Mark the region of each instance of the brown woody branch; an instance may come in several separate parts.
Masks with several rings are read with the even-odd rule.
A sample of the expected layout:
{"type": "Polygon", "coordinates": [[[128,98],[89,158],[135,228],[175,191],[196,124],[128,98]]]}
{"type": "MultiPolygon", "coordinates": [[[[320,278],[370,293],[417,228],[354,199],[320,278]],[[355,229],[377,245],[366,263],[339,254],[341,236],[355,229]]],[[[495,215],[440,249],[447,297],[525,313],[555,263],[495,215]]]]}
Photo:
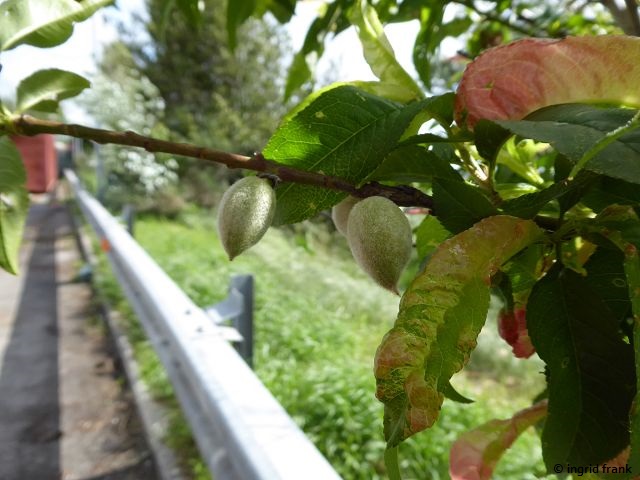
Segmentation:
{"type": "Polygon", "coordinates": [[[64,135],[93,141],[100,144],[113,144],[137,147],[153,153],[165,153],[223,164],[230,168],[240,168],[275,175],[282,181],[315,186],[345,192],[355,197],[383,196],[402,206],[411,206],[433,208],[433,199],[419,190],[409,186],[389,186],[371,182],[360,187],[337,177],[301,170],[266,159],[260,153],[250,157],[184,143],[171,142],[141,135],[131,131],[119,132],[93,128],[74,124],[67,124],[54,121],[40,119],[26,115],[22,115],[13,119],[10,129],[12,134],[31,136],[44,133],[64,135]]]}

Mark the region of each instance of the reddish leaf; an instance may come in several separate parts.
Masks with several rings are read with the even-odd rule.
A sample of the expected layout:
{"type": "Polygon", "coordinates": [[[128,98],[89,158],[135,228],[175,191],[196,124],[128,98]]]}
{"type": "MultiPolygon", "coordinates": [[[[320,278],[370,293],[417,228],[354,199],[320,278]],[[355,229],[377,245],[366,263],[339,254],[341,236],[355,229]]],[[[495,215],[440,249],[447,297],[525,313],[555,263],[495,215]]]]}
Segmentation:
{"type": "Polygon", "coordinates": [[[561,40],[525,39],[486,51],[467,67],[458,89],[456,101],[456,121],[472,130],[479,119],[500,120],[522,119],[530,113],[546,106],[567,103],[583,103],[594,102],[619,103],[640,108],[640,38],[625,36],[597,36],[593,37],[569,37],[561,40]]]}
{"type": "Polygon", "coordinates": [[[484,480],[490,478],[501,456],[513,443],[522,432],[546,416],[547,412],[547,401],[543,400],[529,408],[521,411],[508,420],[493,420],[475,429],[465,433],[452,445],[450,456],[450,473],[452,480],[484,480]]]}
{"type": "Polygon", "coordinates": [[[432,426],[439,414],[450,378],[466,364],[485,320],[489,304],[490,279],[507,260],[520,251],[543,237],[543,233],[533,221],[500,215],[483,219],[469,229],[441,243],[429,260],[423,272],[416,277],[402,298],[398,317],[394,326],[385,336],[376,354],[374,369],[377,382],[376,397],[385,404],[384,431],[388,446],[392,447],[414,434],[432,426]]]}
{"type": "Polygon", "coordinates": [[[500,336],[512,347],[514,355],[518,358],[529,358],[535,351],[528,334],[526,322],[526,308],[517,308],[513,311],[502,310],[498,318],[498,328],[500,336]]]}

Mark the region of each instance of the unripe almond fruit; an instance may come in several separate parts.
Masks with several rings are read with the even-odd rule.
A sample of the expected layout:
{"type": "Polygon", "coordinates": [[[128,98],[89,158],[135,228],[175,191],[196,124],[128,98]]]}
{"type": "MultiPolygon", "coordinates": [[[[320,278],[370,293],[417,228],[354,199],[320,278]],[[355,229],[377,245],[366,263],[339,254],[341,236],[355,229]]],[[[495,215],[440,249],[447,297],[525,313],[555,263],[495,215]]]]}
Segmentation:
{"type": "Polygon", "coordinates": [[[232,185],[224,194],[219,205],[218,218],[218,232],[224,249],[231,260],[258,242],[264,235],[270,226],[274,218],[276,197],[273,189],[267,180],[254,176],[250,176],[242,179],[232,185]]]}
{"type": "Polygon", "coordinates": [[[397,283],[402,272],[410,258],[412,247],[412,231],[408,220],[402,210],[391,201],[383,197],[376,196],[366,198],[353,206],[349,216],[347,237],[353,256],[362,269],[378,284],[394,293],[398,294],[397,283]]]}
{"type": "Polygon", "coordinates": [[[342,235],[347,236],[347,223],[349,215],[354,205],[362,199],[350,196],[348,196],[343,200],[332,208],[332,219],[336,228],[342,235]]]}

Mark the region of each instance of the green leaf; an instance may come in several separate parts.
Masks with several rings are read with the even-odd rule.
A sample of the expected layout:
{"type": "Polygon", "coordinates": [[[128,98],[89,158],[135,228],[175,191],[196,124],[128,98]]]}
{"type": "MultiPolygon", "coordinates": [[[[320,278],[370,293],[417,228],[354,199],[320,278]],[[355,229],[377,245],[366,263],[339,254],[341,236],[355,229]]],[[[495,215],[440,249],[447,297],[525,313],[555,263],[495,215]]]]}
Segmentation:
{"type": "Polygon", "coordinates": [[[402,145],[428,145],[436,143],[457,143],[470,141],[474,138],[469,135],[463,133],[450,137],[442,137],[442,136],[430,133],[423,134],[419,134],[408,137],[401,142],[402,145]]]}
{"type": "Polygon", "coordinates": [[[59,102],[64,99],[74,97],[90,86],[90,82],[83,77],[74,73],[57,69],[39,70],[21,81],[17,89],[17,100],[16,113],[22,113],[28,110],[33,110],[47,112],[53,112],[57,110],[59,102]]]}
{"type": "MultiPolygon", "coordinates": [[[[373,95],[352,86],[338,86],[313,95],[311,99],[288,115],[269,141],[263,152],[265,158],[300,169],[337,177],[358,184],[368,178],[393,148],[409,123],[422,108],[421,101],[405,106],[373,95]]],[[[345,194],[322,188],[290,183],[285,183],[277,186],[277,207],[275,224],[294,223],[309,218],[339,201],[345,194]]]]}
{"type": "Polygon", "coordinates": [[[529,335],[538,353],[548,366],[549,408],[542,435],[543,457],[549,471],[557,464],[583,466],[602,463],[616,456],[629,444],[629,413],[635,390],[635,373],[633,367],[633,349],[622,338],[617,320],[598,294],[581,275],[558,264],[533,288],[527,306],[527,325],[529,335]]]}
{"type": "Polygon", "coordinates": [[[455,442],[451,448],[450,461],[450,475],[453,480],[461,480],[471,478],[478,480],[489,480],[495,468],[502,455],[525,430],[543,420],[547,412],[547,401],[542,401],[532,406],[519,412],[511,418],[506,420],[492,420],[468,432],[463,433],[455,442]]]}
{"type": "Polygon", "coordinates": [[[295,12],[295,8],[297,0],[272,0],[267,2],[267,7],[269,11],[273,14],[280,23],[286,23],[291,19],[295,12]]]}
{"type": "Polygon", "coordinates": [[[311,69],[307,60],[307,54],[301,51],[299,51],[294,55],[293,60],[288,72],[285,88],[284,99],[288,100],[294,92],[304,85],[304,83],[310,79],[311,75],[311,69]]]}
{"type": "Polygon", "coordinates": [[[438,28],[442,25],[443,21],[444,10],[446,6],[446,2],[436,2],[430,6],[421,8],[420,18],[420,30],[415,40],[413,51],[413,61],[419,76],[422,81],[427,88],[431,88],[431,63],[433,55],[440,43],[442,39],[437,33],[438,28]]]}
{"type": "Polygon", "coordinates": [[[21,44],[26,44],[44,48],[58,45],[65,42],[72,35],[74,23],[85,20],[101,7],[112,4],[114,0],[85,0],[81,2],[73,0],[7,0],[0,5],[0,51],[9,50],[21,44]]]}
{"type": "Polygon", "coordinates": [[[619,248],[624,251],[628,244],[632,247],[640,249],[640,221],[632,206],[612,205],[605,209],[598,215],[594,221],[594,226],[602,232],[619,248]]]}
{"type": "Polygon", "coordinates": [[[535,244],[520,252],[503,267],[503,271],[507,274],[510,280],[512,292],[516,293],[530,290],[539,279],[542,269],[542,262],[544,257],[545,249],[544,245],[539,244],[535,244]]]}
{"type": "Polygon", "coordinates": [[[584,174],[578,176],[572,181],[564,180],[554,184],[547,188],[535,193],[527,194],[503,203],[501,209],[507,214],[524,218],[532,218],[536,215],[552,200],[559,199],[575,192],[584,192],[591,184],[595,179],[595,175],[584,172],[584,174]]]}
{"type": "MultiPolygon", "coordinates": [[[[529,116],[527,120],[513,121],[496,121],[497,124],[515,134],[551,144],[559,152],[576,164],[596,143],[604,138],[607,134],[628,123],[636,112],[628,109],[614,108],[600,108],[588,105],[579,105],[571,104],[545,108],[529,116]]],[[[584,168],[591,171],[637,184],[640,183],[640,131],[636,130],[619,137],[591,159],[584,168]]]]}
{"type": "Polygon", "coordinates": [[[385,336],[376,354],[374,370],[377,382],[376,397],[385,404],[384,430],[388,446],[393,447],[410,436],[433,425],[437,418],[450,377],[465,365],[476,343],[476,338],[485,321],[489,304],[490,277],[497,272],[501,265],[520,250],[542,238],[542,231],[531,221],[505,216],[495,216],[481,221],[468,230],[443,242],[429,260],[423,273],[417,276],[403,296],[400,305],[400,311],[394,326],[385,336]]]}
{"type": "Polygon", "coordinates": [[[444,228],[437,218],[431,215],[427,215],[416,230],[416,246],[419,259],[424,259],[429,255],[445,240],[451,236],[450,232],[444,228]]]}
{"type": "MultiPolygon", "coordinates": [[[[628,464],[633,471],[638,471],[640,467],[640,399],[639,395],[640,389],[640,257],[639,253],[640,245],[640,219],[638,215],[631,207],[612,205],[599,214],[596,218],[594,227],[624,254],[623,266],[628,288],[628,296],[631,306],[631,310],[633,317],[632,332],[635,360],[636,390],[630,413],[630,451],[628,464]]],[[[606,298],[615,298],[616,294],[609,294],[606,298]]],[[[619,278],[617,284],[620,285],[619,278]]]]}
{"type": "Polygon", "coordinates": [[[447,4],[446,2],[429,2],[432,4],[428,7],[423,7],[421,13],[421,27],[414,44],[413,53],[413,61],[421,80],[427,88],[431,88],[431,69],[434,56],[444,39],[449,36],[458,36],[466,32],[472,23],[471,17],[459,18],[455,18],[447,23],[443,22],[444,11],[447,4]]]}
{"type": "Polygon", "coordinates": [[[7,137],[1,137],[0,142],[0,267],[14,274],[18,274],[19,269],[18,260],[18,253],[28,209],[29,200],[26,188],[26,174],[20,154],[11,140],[7,137]]]}
{"type": "Polygon", "coordinates": [[[596,183],[591,191],[586,194],[582,201],[586,205],[596,211],[602,210],[611,204],[628,205],[640,205],[640,188],[634,184],[620,180],[607,177],[601,177],[596,183]]]}
{"type": "Polygon", "coordinates": [[[237,44],[237,28],[253,14],[256,8],[256,0],[227,0],[227,29],[229,46],[232,51],[234,50],[237,44]]]}
{"type": "Polygon", "coordinates": [[[475,144],[479,154],[491,165],[495,165],[496,159],[501,147],[510,136],[510,132],[504,128],[491,121],[482,119],[476,125],[474,130],[475,136],[475,144]]]}
{"type": "Polygon", "coordinates": [[[625,258],[624,265],[625,273],[629,289],[629,294],[631,302],[634,321],[633,326],[633,341],[635,357],[636,387],[636,395],[631,412],[631,440],[630,444],[631,448],[628,462],[632,470],[636,472],[640,470],[640,398],[637,393],[640,392],[640,256],[637,248],[631,248],[627,245],[625,249],[625,258]]]}
{"type": "Polygon", "coordinates": [[[446,229],[453,233],[457,233],[469,228],[483,218],[497,214],[497,210],[478,188],[466,183],[443,178],[436,178],[433,183],[434,210],[439,220],[446,229]]]}
{"type": "Polygon", "coordinates": [[[395,84],[406,89],[412,99],[419,99],[425,96],[413,79],[402,67],[398,62],[394,52],[384,32],[383,27],[377,15],[375,8],[366,1],[357,0],[351,11],[350,19],[357,29],[363,48],[363,52],[366,60],[375,75],[384,83],[395,84]]]}
{"type": "Polygon", "coordinates": [[[469,404],[474,402],[474,401],[466,397],[461,394],[452,386],[450,382],[445,382],[442,387],[442,392],[445,397],[449,399],[458,403],[469,404]]]}
{"type": "MultiPolygon", "coordinates": [[[[405,88],[396,84],[387,83],[378,81],[354,81],[350,82],[345,82],[344,85],[352,85],[374,95],[388,99],[400,103],[409,103],[415,100],[415,96],[405,88]]],[[[428,105],[424,103],[424,108],[420,114],[416,116],[416,120],[421,120],[420,125],[426,121],[421,119],[422,115],[428,119],[433,118],[433,115],[430,110],[428,105]]],[[[434,96],[429,99],[432,100],[434,96]]]]}
{"type": "Polygon", "coordinates": [[[433,152],[423,147],[416,145],[399,146],[388,155],[370,177],[371,180],[377,180],[398,182],[402,183],[421,182],[430,182],[435,178],[443,178],[455,181],[462,182],[462,177],[453,169],[449,163],[445,161],[433,152]]]}
{"type": "Polygon", "coordinates": [[[602,300],[612,313],[619,323],[631,315],[631,306],[629,298],[629,292],[624,269],[624,256],[621,251],[613,249],[598,248],[585,264],[584,267],[587,273],[586,281],[590,288],[598,293],[602,300]]]}
{"type": "Polygon", "coordinates": [[[536,161],[538,157],[538,151],[546,147],[531,140],[523,140],[517,141],[513,137],[505,142],[504,147],[499,151],[495,161],[497,164],[505,166],[531,184],[541,186],[544,182],[537,168],[536,161]]]}
{"type": "MultiPolygon", "coordinates": [[[[424,100],[423,104],[424,106],[423,110],[418,114],[405,134],[403,141],[411,138],[410,135],[415,135],[423,124],[429,120],[434,119],[437,121],[448,131],[453,121],[453,116],[455,100],[455,94],[452,92],[442,94],[430,97],[424,100]]],[[[448,142],[467,141],[467,139],[458,139],[450,138],[448,142]]],[[[461,137],[467,137],[466,132],[459,135],[461,137]]]]}

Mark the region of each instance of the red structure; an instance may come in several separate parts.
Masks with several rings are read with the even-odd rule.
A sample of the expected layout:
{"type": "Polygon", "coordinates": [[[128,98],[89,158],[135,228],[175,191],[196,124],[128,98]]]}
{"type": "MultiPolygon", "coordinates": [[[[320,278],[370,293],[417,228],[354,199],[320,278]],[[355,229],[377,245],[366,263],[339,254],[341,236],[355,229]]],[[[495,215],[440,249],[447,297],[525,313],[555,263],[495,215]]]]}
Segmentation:
{"type": "Polygon", "coordinates": [[[32,193],[42,193],[50,191],[54,188],[58,175],[57,158],[53,135],[46,134],[42,134],[31,137],[23,137],[17,136],[12,138],[16,146],[20,152],[27,172],[27,189],[32,193]]]}

